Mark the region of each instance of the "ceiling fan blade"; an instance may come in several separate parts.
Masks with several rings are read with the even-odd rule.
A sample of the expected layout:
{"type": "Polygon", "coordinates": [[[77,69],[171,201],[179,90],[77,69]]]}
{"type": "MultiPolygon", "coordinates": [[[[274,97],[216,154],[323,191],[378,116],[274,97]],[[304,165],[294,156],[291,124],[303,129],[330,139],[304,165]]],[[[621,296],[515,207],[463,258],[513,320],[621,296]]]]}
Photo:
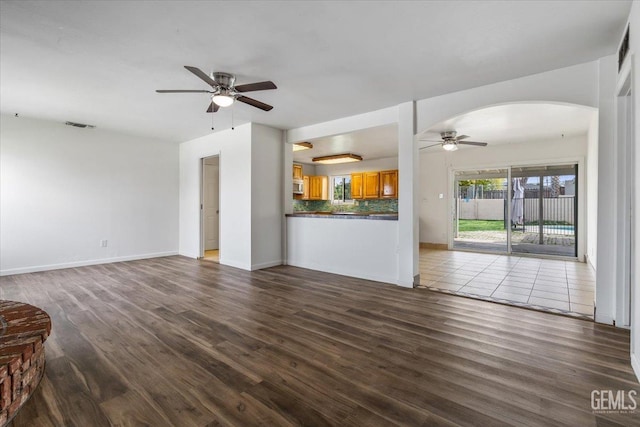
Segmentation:
{"type": "Polygon", "coordinates": [[[250,105],[263,110],[266,111],[270,111],[274,107],[269,105],[248,97],[244,96],[240,96],[236,99],[239,101],[250,105]]]}
{"type": "Polygon", "coordinates": [[[216,104],[213,102],[212,101],[209,107],[206,112],[209,113],[214,113],[218,111],[220,107],[216,104]]]}
{"type": "Polygon", "coordinates": [[[417,141],[430,142],[437,142],[441,143],[444,141],[440,140],[432,140],[424,139],[420,139],[417,141]]]}
{"type": "Polygon", "coordinates": [[[487,146],[489,144],[485,142],[467,141],[458,141],[458,144],[463,145],[483,146],[487,146]]]}
{"type": "Polygon", "coordinates": [[[457,141],[459,141],[463,139],[469,138],[469,136],[467,135],[460,135],[462,136],[458,136],[454,139],[457,141]]]}
{"type": "Polygon", "coordinates": [[[201,70],[199,68],[190,66],[184,66],[185,68],[194,74],[214,88],[220,86],[214,80],[201,70]]]}
{"type": "Polygon", "coordinates": [[[213,93],[212,91],[202,90],[156,90],[157,93],[213,93]]]}
{"type": "Polygon", "coordinates": [[[273,82],[269,81],[262,81],[264,82],[259,82],[248,84],[238,85],[233,88],[238,92],[242,92],[259,91],[264,90],[277,89],[277,86],[273,82]]]}
{"type": "Polygon", "coordinates": [[[442,145],[442,142],[436,144],[434,144],[424,147],[419,148],[419,150],[421,150],[429,148],[436,146],[442,145]]]}

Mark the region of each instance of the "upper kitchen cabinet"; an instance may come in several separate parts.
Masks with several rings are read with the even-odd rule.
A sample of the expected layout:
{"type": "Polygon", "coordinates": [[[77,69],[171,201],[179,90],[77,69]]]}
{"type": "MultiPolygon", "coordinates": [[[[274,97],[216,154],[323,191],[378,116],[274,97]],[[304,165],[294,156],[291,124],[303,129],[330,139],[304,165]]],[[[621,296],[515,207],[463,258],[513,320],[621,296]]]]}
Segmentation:
{"type": "Polygon", "coordinates": [[[363,173],[351,173],[351,195],[352,199],[363,199],[363,173]]]}
{"type": "Polygon", "coordinates": [[[308,176],[303,176],[303,192],[302,199],[305,200],[309,200],[310,196],[310,177],[308,176]]]}
{"type": "Polygon", "coordinates": [[[328,176],[309,176],[309,200],[329,200],[328,189],[328,176]]]}
{"type": "Polygon", "coordinates": [[[398,197],[398,170],[390,170],[386,171],[380,171],[380,198],[394,198],[394,199],[398,197]]]}
{"type": "Polygon", "coordinates": [[[398,169],[378,172],[360,172],[351,174],[351,195],[353,199],[367,199],[394,198],[398,198],[398,169]]]}
{"type": "Polygon", "coordinates": [[[380,176],[379,172],[364,172],[363,175],[363,199],[375,199],[379,198],[379,194],[380,176]]]}
{"type": "Polygon", "coordinates": [[[303,178],[303,170],[302,165],[294,164],[293,167],[293,179],[296,180],[302,180],[303,178]]]}

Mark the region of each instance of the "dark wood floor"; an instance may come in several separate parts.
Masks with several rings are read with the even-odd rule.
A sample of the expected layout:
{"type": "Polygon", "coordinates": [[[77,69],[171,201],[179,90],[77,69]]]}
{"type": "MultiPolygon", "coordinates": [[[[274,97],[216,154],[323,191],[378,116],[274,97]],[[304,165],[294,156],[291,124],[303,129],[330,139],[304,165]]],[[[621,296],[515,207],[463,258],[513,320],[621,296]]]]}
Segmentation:
{"type": "Polygon", "coordinates": [[[640,425],[640,413],[593,415],[590,402],[591,390],[640,390],[629,363],[629,332],[589,322],[422,290],[409,289],[290,267],[278,267],[251,273],[210,262],[170,257],[0,278],[0,298],[23,301],[43,308],[52,316],[53,332],[46,344],[47,360],[46,376],[33,397],[14,420],[13,426],[120,426],[311,425],[368,426],[391,425],[556,425],[579,426],[640,425]]]}

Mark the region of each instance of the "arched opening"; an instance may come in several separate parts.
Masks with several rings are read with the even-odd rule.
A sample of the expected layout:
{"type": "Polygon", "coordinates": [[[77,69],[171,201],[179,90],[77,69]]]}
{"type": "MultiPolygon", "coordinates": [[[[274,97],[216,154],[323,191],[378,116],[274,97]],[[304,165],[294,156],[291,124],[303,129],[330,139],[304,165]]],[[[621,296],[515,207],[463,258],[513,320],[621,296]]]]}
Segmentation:
{"type": "Polygon", "coordinates": [[[588,264],[575,262],[589,259],[595,266],[596,223],[597,189],[597,109],[571,104],[536,102],[523,102],[489,106],[452,117],[434,124],[416,137],[420,154],[420,179],[422,199],[420,221],[421,251],[439,249],[462,251],[453,263],[450,253],[442,252],[421,256],[421,283],[425,286],[523,305],[541,306],[547,309],[593,318],[595,278],[588,264]],[[449,264],[439,272],[429,271],[437,262],[434,257],[449,264]],[[450,140],[452,134],[445,132],[456,132],[455,140],[450,140]]]}

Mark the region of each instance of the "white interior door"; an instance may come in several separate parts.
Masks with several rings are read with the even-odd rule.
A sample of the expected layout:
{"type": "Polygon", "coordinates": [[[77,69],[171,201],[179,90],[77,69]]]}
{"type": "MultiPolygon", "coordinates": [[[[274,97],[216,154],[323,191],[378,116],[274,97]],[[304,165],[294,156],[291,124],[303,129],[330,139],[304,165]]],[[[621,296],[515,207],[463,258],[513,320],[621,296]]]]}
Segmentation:
{"type": "Polygon", "coordinates": [[[205,250],[212,250],[219,249],[219,165],[204,164],[204,170],[204,221],[205,250]]]}

